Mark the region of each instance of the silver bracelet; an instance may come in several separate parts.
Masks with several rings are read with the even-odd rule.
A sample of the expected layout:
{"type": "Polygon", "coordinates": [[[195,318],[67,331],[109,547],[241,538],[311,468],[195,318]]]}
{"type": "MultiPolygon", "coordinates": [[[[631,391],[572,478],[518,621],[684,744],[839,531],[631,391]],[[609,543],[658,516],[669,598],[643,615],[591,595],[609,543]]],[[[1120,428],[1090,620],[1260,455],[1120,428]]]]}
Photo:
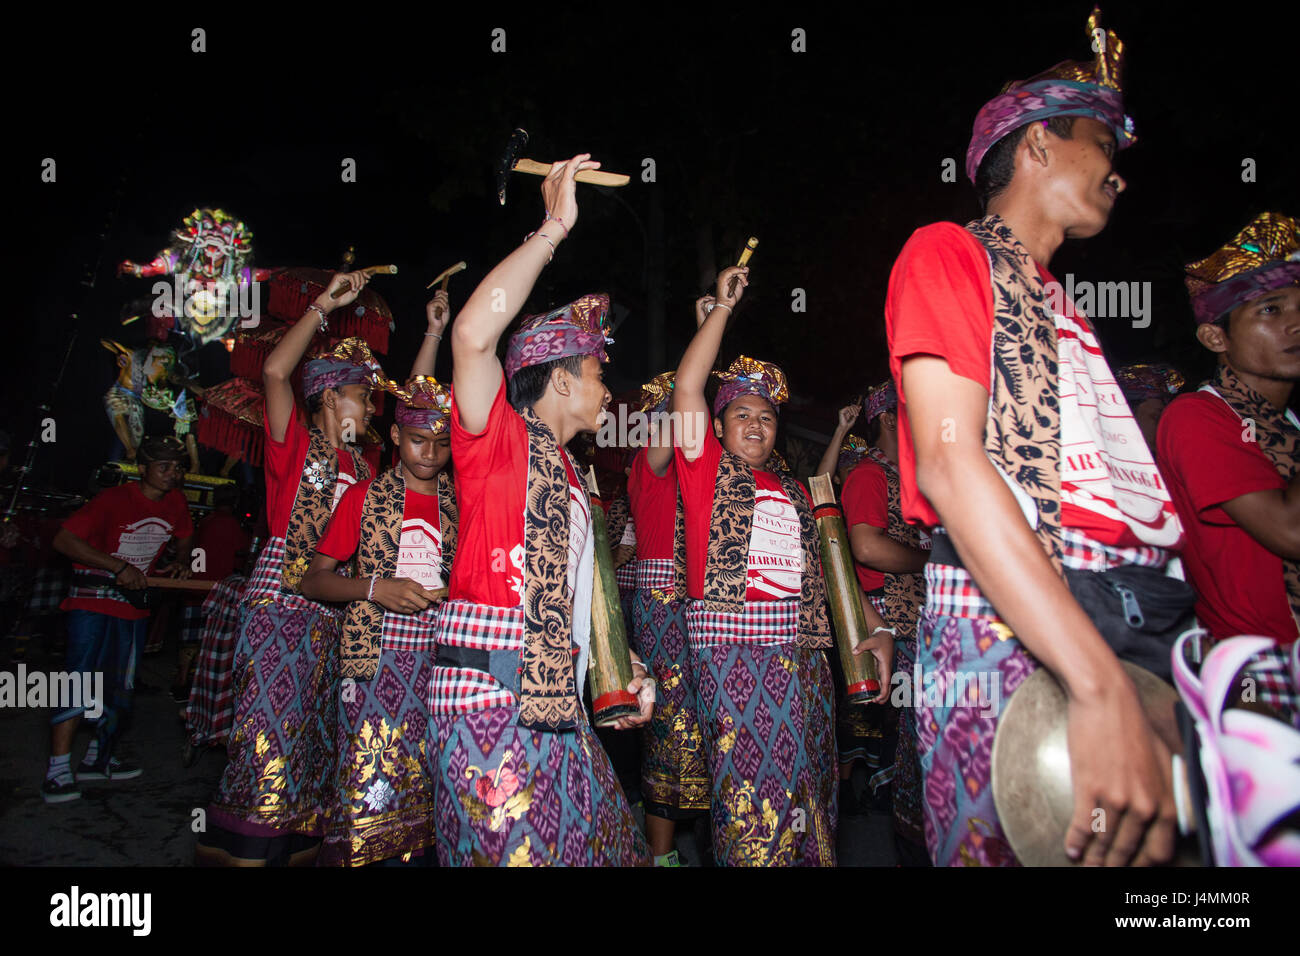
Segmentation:
{"type": "Polygon", "coordinates": [[[442,336],[440,334],[426,331],[424,334],[425,337],[433,337],[440,341],[442,336]]]}
{"type": "Polygon", "coordinates": [[[725,308],[730,313],[734,313],[732,307],[722,303],[715,302],[710,304],[706,312],[706,313],[711,312],[713,308],[725,308]]]}
{"type": "Polygon", "coordinates": [[[368,601],[373,601],[373,595],[376,582],[378,576],[372,576],[367,598],[368,601]]]}
{"type": "Polygon", "coordinates": [[[319,306],[314,302],[307,306],[307,311],[316,311],[320,316],[320,324],[318,332],[326,332],[328,329],[328,314],[319,306]]]}
{"type": "Polygon", "coordinates": [[[534,236],[538,236],[544,239],[550,247],[550,255],[548,258],[548,264],[552,261],[556,250],[556,248],[552,240],[543,232],[537,231],[528,235],[525,240],[526,241],[534,236]]]}

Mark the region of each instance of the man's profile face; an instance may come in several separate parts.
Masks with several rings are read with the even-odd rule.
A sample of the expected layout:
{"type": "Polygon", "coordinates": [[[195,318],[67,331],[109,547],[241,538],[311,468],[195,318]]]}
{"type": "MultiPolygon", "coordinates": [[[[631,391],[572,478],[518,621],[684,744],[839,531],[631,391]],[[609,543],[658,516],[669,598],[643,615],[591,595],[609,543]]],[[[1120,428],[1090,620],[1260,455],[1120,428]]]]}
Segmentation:
{"type": "Polygon", "coordinates": [[[372,387],[367,384],[348,384],[335,389],[335,400],[334,407],[340,424],[349,420],[354,422],[357,441],[364,435],[372,419],[375,409],[371,397],[372,387]]]}
{"type": "Polygon", "coordinates": [[[1088,238],[1101,232],[1106,226],[1120,193],[1126,188],[1126,183],[1114,170],[1113,163],[1118,147],[1114,134],[1104,122],[1088,117],[1079,117],[1074,121],[1071,139],[1062,139],[1044,128],[1051,160],[1044,172],[1045,199],[1050,205],[1052,218],[1065,224],[1066,238],[1088,238]]]}
{"type": "MultiPolygon", "coordinates": [[[[604,407],[613,399],[603,380],[604,366],[595,355],[588,355],[583,358],[580,378],[567,374],[568,392],[566,399],[566,411],[580,423],[579,432],[594,432],[598,430],[604,407]]],[[[559,369],[553,375],[564,371],[559,369]]]]}

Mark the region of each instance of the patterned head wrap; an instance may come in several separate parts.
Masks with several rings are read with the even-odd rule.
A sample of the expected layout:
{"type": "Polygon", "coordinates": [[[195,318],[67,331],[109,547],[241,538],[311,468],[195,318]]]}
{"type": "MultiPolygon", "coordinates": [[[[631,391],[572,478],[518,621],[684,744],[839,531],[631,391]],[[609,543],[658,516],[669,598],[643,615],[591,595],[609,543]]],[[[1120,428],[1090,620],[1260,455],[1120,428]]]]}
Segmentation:
{"type": "Polygon", "coordinates": [[[642,386],[637,408],[641,413],[646,414],[664,410],[670,402],[675,381],[675,371],[667,371],[656,376],[649,382],[642,386]]]}
{"type": "Polygon", "coordinates": [[[863,438],[855,435],[848,435],[842,444],[837,462],[837,471],[846,467],[853,467],[867,454],[868,444],[863,438]]]}
{"type": "Polygon", "coordinates": [[[544,314],[526,317],[518,330],[509,340],[505,362],[507,378],[512,378],[520,369],[572,356],[596,355],[602,363],[609,361],[605,346],[615,341],[604,332],[609,308],[609,297],[603,294],[585,295],[569,304],[544,314]]]}
{"type": "Polygon", "coordinates": [[[870,390],[864,402],[864,412],[868,424],[884,412],[896,410],[898,403],[898,396],[892,379],[888,379],[870,390]]]}
{"type": "Polygon", "coordinates": [[[785,373],[775,364],[740,355],[725,372],[712,373],[723,383],[714,399],[713,412],[715,417],[720,416],[728,404],[743,394],[757,394],[764,398],[777,410],[789,397],[785,373]]]}
{"type": "Polygon", "coordinates": [[[1088,20],[1088,37],[1095,54],[1094,62],[1065,61],[1030,79],[1008,84],[999,95],[984,105],[977,115],[966,157],[966,173],[973,184],[981,161],[990,148],[1009,133],[1025,125],[1057,116],[1086,116],[1105,123],[1113,130],[1119,150],[1131,146],[1136,140],[1131,119],[1123,113],[1121,75],[1124,45],[1112,30],[1100,31],[1100,9],[1095,6],[1088,20]]]}
{"type": "Polygon", "coordinates": [[[1279,288],[1300,283],[1300,220],[1278,213],[1265,212],[1261,214],[1225,245],[1208,257],[1185,266],[1186,282],[1197,323],[1215,322],[1238,306],[1279,288]]]}
{"type": "Polygon", "coordinates": [[[437,435],[447,431],[450,424],[451,400],[450,391],[433,377],[416,375],[410,378],[403,387],[393,380],[381,379],[378,383],[380,387],[394,395],[398,400],[395,412],[396,425],[425,429],[437,435]]]}
{"type": "Polygon", "coordinates": [[[309,398],[330,388],[337,389],[347,385],[368,383],[383,377],[382,371],[363,338],[350,338],[342,341],[327,356],[307,362],[304,368],[302,383],[305,398],[309,398]]]}
{"type": "Polygon", "coordinates": [[[1154,398],[1177,394],[1184,384],[1184,377],[1170,365],[1159,363],[1129,365],[1115,370],[1116,381],[1130,405],[1154,398]]]}

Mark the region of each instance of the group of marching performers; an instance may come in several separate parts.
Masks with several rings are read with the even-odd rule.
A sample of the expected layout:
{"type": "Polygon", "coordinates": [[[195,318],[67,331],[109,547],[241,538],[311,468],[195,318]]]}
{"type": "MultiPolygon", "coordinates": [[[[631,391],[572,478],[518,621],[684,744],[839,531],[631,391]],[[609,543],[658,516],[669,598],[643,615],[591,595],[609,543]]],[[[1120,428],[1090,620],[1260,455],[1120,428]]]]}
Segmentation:
{"type": "MultiPolygon", "coordinates": [[[[1177,398],[1161,369],[1112,374],[1088,317],[1049,290],[1049,263],[1063,240],[1099,234],[1125,186],[1112,161],[1134,138],[1120,101],[1120,42],[1111,32],[1094,62],[1066,62],[1010,88],[980,109],[965,163],[986,215],[964,227],[942,222],[916,230],[895,261],[885,306],[891,377],[844,412],[820,471],[837,471],[868,632],[855,651],[874,658],[882,686],[873,709],[846,704],[827,659],[833,636],[812,499],[773,451],[788,382],[776,364],[742,355],[715,373],[729,321],[746,293],[748,267],[728,267],[695,306],[696,333],[677,366],[643,386],[640,410],[659,424],[629,461],[623,567],[638,710],[616,726],[642,734],[645,829],[636,820],[584,705],[593,626],[594,506],[567,445],[598,430],[611,397],[603,381],[608,299],[594,294],[517,324],[500,360],[498,344],[578,220],[575,174],[600,165],[584,153],[554,165],[542,184],[544,222],[485,277],[453,320],[443,299],[407,382],[388,380],[358,341],[302,365],[302,409],[290,383],[315,334],[367,284],[363,272],[338,274],[265,361],[268,540],[244,595],[234,667],[235,715],[226,768],[199,840],[199,861],[218,864],[672,865],[676,821],[707,813],[718,865],[834,865],[847,768],[886,736],[897,741],[875,767],[891,779],[899,858],[940,864],[1015,864],[992,798],[989,769],[998,713],[919,693],[891,702],[892,674],[997,674],[1004,698],[1041,665],[1055,674],[1067,696],[1075,813],[1065,852],[1088,863],[1152,863],[1170,859],[1175,831],[1167,748],[1141,710],[1097,582],[1119,581],[1142,607],[1181,561],[1190,586],[1164,630],[1202,622],[1216,639],[1251,633],[1274,637],[1284,667],[1300,610],[1300,427],[1287,405],[1300,374],[1300,225],[1269,213],[1187,272],[1200,342],[1218,357],[1218,372],[1199,392],[1177,398]],[[378,474],[355,446],[373,414],[375,388],[396,397],[395,465],[378,474]],[[451,337],[452,387],[431,377],[442,335],[451,337]],[[1134,411],[1154,400],[1160,429],[1145,436],[1134,411]],[[863,715],[891,711],[896,726],[882,730],[863,715]],[[1098,806],[1112,822],[1101,832],[1089,825],[1098,806]],[[860,415],[868,441],[847,434],[860,415]]],[[[1278,693],[1274,710],[1294,723],[1294,696],[1278,693]]]]}

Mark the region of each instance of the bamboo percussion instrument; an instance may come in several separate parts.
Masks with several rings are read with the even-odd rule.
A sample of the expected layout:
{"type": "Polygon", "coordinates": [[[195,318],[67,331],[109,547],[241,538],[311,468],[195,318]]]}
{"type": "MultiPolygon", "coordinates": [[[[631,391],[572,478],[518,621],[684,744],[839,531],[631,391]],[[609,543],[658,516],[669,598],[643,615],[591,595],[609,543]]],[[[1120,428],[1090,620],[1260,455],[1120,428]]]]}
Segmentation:
{"type": "Polygon", "coordinates": [[[451,276],[467,268],[467,262],[461,261],[445,270],[426,286],[426,290],[441,282],[441,291],[446,292],[448,285],[451,276]]]}
{"type": "MultiPolygon", "coordinates": [[[[758,244],[759,240],[755,237],[750,237],[740,255],[737,265],[741,267],[746,266],[758,244]]],[[[729,283],[728,292],[729,295],[734,295],[738,277],[733,277],[729,283]]]]}
{"type": "Polygon", "coordinates": [[[869,636],[860,598],[860,585],[856,575],[842,512],[836,500],[830,474],[810,477],[809,488],[819,537],[822,566],[828,603],[836,635],[838,652],[845,679],[849,703],[866,704],[879,695],[881,688],[874,657],[868,652],[854,656],[853,649],[869,636]]]}
{"type": "MultiPolygon", "coordinates": [[[[378,274],[396,274],[398,270],[396,265],[381,265],[363,268],[361,271],[368,276],[372,276],[378,274]]],[[[341,297],[346,291],[346,287],[342,287],[331,293],[331,298],[334,299],[341,297]]]]}
{"type": "MultiPolygon", "coordinates": [[[[989,707],[1000,710],[991,755],[992,791],[999,821],[1018,860],[1026,866],[1077,866],[1065,853],[1064,842],[1075,808],[1067,737],[1068,703],[1060,684],[1046,668],[1039,668],[1019,685],[1005,704],[999,695],[988,694],[989,707]]],[[[1174,688],[1147,670],[1125,661],[1120,663],[1135,686],[1142,707],[1152,727],[1175,755],[1184,750],[1174,714],[1178,696],[1174,688]]],[[[1199,865],[1199,851],[1180,840],[1173,866],[1199,865]]],[[[1188,801],[1186,768],[1176,759],[1171,782],[1183,801],[1188,801]]],[[[972,706],[967,700],[957,706],[972,706]]]]}
{"type": "MultiPolygon", "coordinates": [[[[609,172],[602,170],[587,169],[578,171],[575,176],[575,181],[588,184],[617,187],[627,185],[631,179],[628,175],[609,172]]],[[[544,177],[550,173],[554,164],[547,164],[528,159],[518,159],[512,167],[514,171],[544,177]]]]}
{"type": "Polygon", "coordinates": [[[605,520],[593,466],[586,477],[591,502],[595,575],[592,600],[590,673],[593,708],[597,726],[610,726],[622,717],[639,714],[640,709],[637,697],[626,690],[632,679],[631,661],[605,520]]]}

